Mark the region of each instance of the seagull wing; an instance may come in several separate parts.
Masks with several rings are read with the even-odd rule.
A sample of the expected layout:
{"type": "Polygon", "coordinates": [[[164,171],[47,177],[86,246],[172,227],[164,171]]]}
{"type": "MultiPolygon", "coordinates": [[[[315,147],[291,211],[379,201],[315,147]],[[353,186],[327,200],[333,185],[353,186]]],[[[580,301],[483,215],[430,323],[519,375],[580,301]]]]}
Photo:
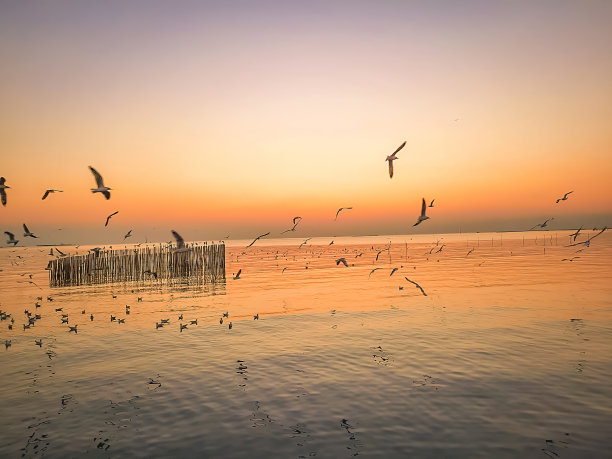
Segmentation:
{"type": "Polygon", "coordinates": [[[26,233],[30,233],[25,223],[23,225],[24,230],[26,233]]]}
{"type": "Polygon", "coordinates": [[[7,196],[5,191],[2,187],[0,190],[0,196],[1,202],[3,206],[6,206],[7,200],[7,196]]]}
{"type": "Polygon", "coordinates": [[[567,198],[567,196],[573,193],[573,190],[567,193],[565,193],[564,198],[567,198]]]}
{"type": "Polygon", "coordinates": [[[184,240],[181,235],[176,232],[176,231],[173,230],[171,231],[176,241],[178,249],[179,248],[183,248],[185,245],[184,240]]]}
{"type": "Polygon", "coordinates": [[[336,214],[335,219],[336,220],[338,215],[343,208],[339,208],[336,214]]]}
{"type": "Polygon", "coordinates": [[[392,160],[388,160],[389,175],[391,179],[393,176],[393,162],[392,160]]]}
{"type": "Polygon", "coordinates": [[[293,222],[294,226],[296,224],[296,220],[300,220],[303,218],[299,216],[297,216],[293,218],[293,222]]]}
{"type": "Polygon", "coordinates": [[[48,196],[50,194],[50,190],[46,190],[42,198],[42,200],[45,200],[48,196]]]}
{"type": "Polygon", "coordinates": [[[422,198],[422,202],[421,215],[422,217],[426,216],[426,209],[427,205],[425,200],[426,199],[422,198]]]}
{"type": "Polygon", "coordinates": [[[404,141],[393,153],[391,156],[393,156],[397,153],[406,145],[406,141],[404,141]]]}
{"type": "Polygon", "coordinates": [[[14,235],[13,233],[6,231],[5,230],[5,234],[8,235],[10,241],[14,241],[15,240],[14,235]]]}
{"type": "Polygon", "coordinates": [[[64,253],[63,252],[56,248],[55,249],[60,255],[64,256],[66,254],[64,253]]]}
{"type": "Polygon", "coordinates": [[[103,191],[102,193],[108,201],[109,198],[110,200],[110,192],[108,191],[103,191]]]}
{"type": "Polygon", "coordinates": [[[94,176],[96,183],[98,187],[104,187],[103,180],[102,176],[100,175],[98,171],[96,171],[93,167],[89,166],[89,168],[94,176]]]}
{"type": "Polygon", "coordinates": [[[435,199],[433,199],[430,204],[429,207],[433,207],[433,206],[435,199]]]}

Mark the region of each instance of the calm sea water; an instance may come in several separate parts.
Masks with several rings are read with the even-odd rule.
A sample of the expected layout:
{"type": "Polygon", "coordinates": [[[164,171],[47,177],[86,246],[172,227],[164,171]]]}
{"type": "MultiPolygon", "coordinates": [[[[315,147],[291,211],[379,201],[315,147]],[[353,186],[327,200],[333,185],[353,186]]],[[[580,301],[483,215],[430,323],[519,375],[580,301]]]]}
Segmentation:
{"type": "MultiPolygon", "coordinates": [[[[325,457],[536,457],[612,457],[612,236],[605,232],[589,246],[568,247],[568,232],[527,233],[353,238],[313,239],[300,248],[302,240],[261,240],[248,250],[242,241],[227,243],[227,284],[198,288],[129,284],[49,289],[47,277],[48,248],[0,248],[0,309],[12,316],[0,322],[0,457],[325,457]],[[24,309],[41,316],[29,330],[24,309]],[[404,278],[420,283],[427,297],[404,278]],[[181,332],[179,324],[198,319],[181,332]],[[344,256],[349,268],[334,262],[344,256]],[[240,268],[243,272],[237,281],[231,277],[240,268]],[[69,332],[68,326],[78,325],[78,333],[69,332]],[[156,330],[161,319],[170,323],[156,330]],[[125,323],[109,320],[112,314],[125,323]]],[[[88,247],[60,248],[72,254],[88,247]]]]}

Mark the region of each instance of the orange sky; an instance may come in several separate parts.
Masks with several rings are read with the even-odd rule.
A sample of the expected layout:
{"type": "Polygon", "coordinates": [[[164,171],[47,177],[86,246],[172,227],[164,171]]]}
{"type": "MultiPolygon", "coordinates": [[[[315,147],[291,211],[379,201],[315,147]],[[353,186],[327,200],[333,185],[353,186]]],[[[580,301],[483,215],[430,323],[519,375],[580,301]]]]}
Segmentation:
{"type": "Polygon", "coordinates": [[[605,2],[517,2],[493,5],[488,2],[371,2],[266,2],[238,6],[220,2],[108,2],[99,4],[48,3],[28,4],[17,2],[0,6],[0,57],[5,64],[0,89],[0,173],[11,187],[8,206],[0,209],[1,229],[19,233],[23,221],[56,241],[51,229],[64,228],[71,240],[114,239],[132,227],[140,234],[167,234],[171,228],[201,228],[202,237],[247,236],[254,232],[285,229],[294,215],[304,216],[303,234],[383,234],[391,232],[523,229],[554,215],[560,226],[609,224],[612,213],[612,31],[612,4],[605,2]],[[88,191],[93,185],[89,164],[98,168],[113,191],[110,202],[88,191]],[[413,230],[422,197],[437,200],[429,221],[413,230]],[[391,181],[384,158],[406,139],[391,181]],[[103,230],[104,216],[119,209],[112,230],[103,230]],[[354,206],[339,223],[332,221],[337,207],[354,206]],[[65,190],[43,201],[39,200],[47,186],[65,190]],[[570,199],[557,205],[554,200],[573,189],[570,199]]]}

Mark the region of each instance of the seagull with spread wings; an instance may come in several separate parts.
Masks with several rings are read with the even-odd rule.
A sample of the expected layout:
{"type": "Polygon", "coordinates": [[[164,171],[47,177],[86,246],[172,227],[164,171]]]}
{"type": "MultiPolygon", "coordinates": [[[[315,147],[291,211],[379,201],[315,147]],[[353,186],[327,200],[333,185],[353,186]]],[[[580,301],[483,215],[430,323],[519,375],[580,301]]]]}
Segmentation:
{"type": "Polygon", "coordinates": [[[59,192],[64,192],[61,190],[51,189],[47,189],[42,197],[42,200],[44,200],[50,195],[48,194],[59,192]]]}
{"type": "Polygon", "coordinates": [[[428,296],[427,295],[424,291],[422,287],[417,283],[411,280],[406,277],[404,278],[409,282],[413,284],[421,291],[424,296],[428,296]]]}
{"type": "Polygon", "coordinates": [[[104,226],[107,227],[111,218],[112,217],[117,214],[119,213],[119,211],[115,211],[115,212],[111,214],[106,217],[106,221],[104,226]]]}
{"type": "Polygon", "coordinates": [[[295,229],[302,219],[302,217],[297,216],[293,218],[293,227],[282,232],[280,233],[283,234],[287,232],[294,231],[295,231],[295,229]]]}
{"type": "Polygon", "coordinates": [[[591,242],[591,240],[600,235],[608,229],[607,226],[603,226],[605,227],[598,233],[584,241],[578,243],[574,243],[567,246],[566,247],[576,246],[579,245],[583,244],[587,247],[589,247],[591,242]]]}
{"type": "Polygon", "coordinates": [[[132,236],[132,234],[131,234],[133,230],[131,230],[133,229],[129,230],[127,234],[124,235],[124,240],[132,236]]]}
{"type": "Polygon", "coordinates": [[[574,191],[570,191],[570,192],[565,193],[563,197],[556,200],[557,205],[560,201],[564,201],[568,199],[568,196],[574,191]]]}
{"type": "Polygon", "coordinates": [[[183,251],[186,250],[186,246],[184,240],[180,234],[173,230],[172,229],[173,238],[174,236],[177,245],[177,249],[175,250],[179,250],[183,251]]]}
{"type": "Polygon", "coordinates": [[[344,259],[343,257],[336,260],[336,265],[339,265],[340,263],[344,264],[345,267],[348,267],[348,264],[345,258],[344,259]]]}
{"type": "Polygon", "coordinates": [[[15,239],[14,234],[10,232],[6,231],[5,230],[5,234],[9,237],[9,241],[8,239],[7,244],[12,244],[15,246],[19,241],[15,239]]]}
{"type": "Polygon", "coordinates": [[[390,178],[392,178],[394,173],[393,166],[393,161],[399,158],[395,155],[405,146],[406,142],[405,140],[391,155],[387,156],[385,161],[389,162],[388,163],[389,174],[390,178]]]}
{"type": "Polygon", "coordinates": [[[103,182],[103,178],[97,170],[90,166],[89,168],[94,176],[96,182],[97,188],[91,188],[92,193],[98,192],[103,194],[107,200],[110,199],[110,192],[111,188],[105,186],[103,182]]]}
{"type": "Polygon", "coordinates": [[[426,215],[426,211],[427,205],[425,199],[426,198],[422,198],[422,202],[421,213],[417,221],[413,226],[417,226],[418,225],[422,222],[430,218],[427,216],[426,215]]]}
{"type": "Polygon", "coordinates": [[[269,232],[258,236],[247,246],[245,247],[247,248],[251,247],[255,242],[261,238],[269,235],[271,233],[269,232]]]}
{"type": "Polygon", "coordinates": [[[38,238],[38,237],[34,235],[34,234],[30,232],[25,223],[23,225],[24,233],[24,237],[27,237],[38,238]]]}
{"type": "Polygon", "coordinates": [[[342,210],[350,210],[353,208],[351,207],[342,207],[338,209],[335,217],[334,221],[336,221],[339,214],[342,210]]]}

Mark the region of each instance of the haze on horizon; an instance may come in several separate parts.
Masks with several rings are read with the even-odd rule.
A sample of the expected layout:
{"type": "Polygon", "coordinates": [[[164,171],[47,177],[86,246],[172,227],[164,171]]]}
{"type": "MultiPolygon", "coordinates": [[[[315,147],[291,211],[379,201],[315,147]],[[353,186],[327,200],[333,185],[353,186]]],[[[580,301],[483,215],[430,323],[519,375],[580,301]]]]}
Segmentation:
{"type": "Polygon", "coordinates": [[[1,230],[21,235],[24,221],[43,242],[116,243],[133,227],[136,240],[169,240],[169,229],[183,230],[187,239],[247,238],[268,231],[281,232],[297,214],[305,219],[293,236],[423,233],[526,229],[554,215],[556,228],[599,227],[612,221],[612,30],[612,3],[603,1],[490,2],[486,1],[388,2],[359,1],[311,2],[201,2],[191,1],[25,2],[0,0],[0,58],[3,63],[0,90],[0,172],[10,187],[7,207],[0,207],[1,230]],[[86,166],[98,168],[113,191],[110,202],[89,191],[94,181],[86,166]],[[437,200],[430,219],[414,229],[422,198],[437,200]],[[407,145],[397,156],[394,179],[389,178],[384,158],[406,139],[407,145]],[[338,207],[353,206],[334,224],[333,217],[338,207]],[[45,188],[65,190],[42,201],[45,188]],[[107,230],[102,226],[107,215],[119,209],[107,230]],[[573,190],[568,200],[555,205],[556,199],[573,190]]]}

